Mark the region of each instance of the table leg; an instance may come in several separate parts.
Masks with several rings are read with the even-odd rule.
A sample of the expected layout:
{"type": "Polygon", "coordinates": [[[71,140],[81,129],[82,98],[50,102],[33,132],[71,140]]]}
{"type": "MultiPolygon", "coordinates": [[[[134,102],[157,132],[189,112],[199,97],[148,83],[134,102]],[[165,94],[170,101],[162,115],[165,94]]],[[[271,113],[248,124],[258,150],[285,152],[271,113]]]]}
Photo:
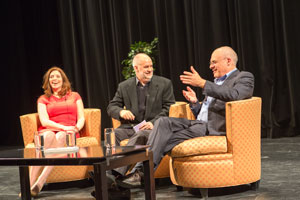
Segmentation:
{"type": "Polygon", "coordinates": [[[154,200],[156,199],[155,194],[155,190],[154,173],[153,156],[153,154],[150,150],[148,153],[149,160],[143,161],[144,170],[145,188],[145,199],[148,200],[154,200]]]}
{"type": "Polygon", "coordinates": [[[95,189],[96,199],[99,200],[107,200],[108,198],[108,190],[107,185],[106,170],[105,163],[95,163],[94,166],[94,175],[95,189]]]}
{"type": "Polygon", "coordinates": [[[31,199],[30,189],[29,172],[29,167],[27,166],[20,166],[19,169],[20,182],[21,190],[22,200],[26,200],[31,199]]]}

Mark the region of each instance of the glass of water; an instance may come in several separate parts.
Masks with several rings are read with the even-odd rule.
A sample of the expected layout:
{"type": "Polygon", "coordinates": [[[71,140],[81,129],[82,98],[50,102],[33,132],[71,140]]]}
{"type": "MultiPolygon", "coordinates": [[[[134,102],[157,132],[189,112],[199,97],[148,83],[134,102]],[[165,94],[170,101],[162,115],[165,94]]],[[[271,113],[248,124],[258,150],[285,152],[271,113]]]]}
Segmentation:
{"type": "Polygon", "coordinates": [[[114,147],[115,145],[115,133],[113,128],[105,128],[104,131],[104,143],[107,148],[114,147]]]}
{"type": "Polygon", "coordinates": [[[39,149],[44,149],[44,137],[43,133],[39,131],[35,131],[34,136],[34,143],[36,148],[39,149]]]}

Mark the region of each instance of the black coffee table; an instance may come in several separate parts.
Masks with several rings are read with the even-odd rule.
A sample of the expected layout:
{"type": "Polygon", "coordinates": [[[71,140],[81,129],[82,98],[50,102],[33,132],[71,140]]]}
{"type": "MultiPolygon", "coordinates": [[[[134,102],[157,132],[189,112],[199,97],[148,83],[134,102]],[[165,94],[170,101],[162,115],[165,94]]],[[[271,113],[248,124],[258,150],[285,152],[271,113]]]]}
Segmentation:
{"type": "Polygon", "coordinates": [[[153,171],[153,167],[152,152],[147,150],[148,146],[142,145],[138,146],[132,146],[116,147],[111,149],[101,146],[84,147],[80,148],[78,152],[61,153],[45,154],[44,151],[38,150],[34,148],[29,148],[6,150],[0,152],[0,166],[19,166],[20,180],[22,199],[31,200],[29,176],[29,166],[64,165],[94,165],[95,185],[96,199],[103,200],[109,199],[108,198],[106,171],[112,169],[132,164],[142,161],[144,166],[145,190],[145,196],[147,200],[151,200],[155,199],[155,187],[153,171]]]}

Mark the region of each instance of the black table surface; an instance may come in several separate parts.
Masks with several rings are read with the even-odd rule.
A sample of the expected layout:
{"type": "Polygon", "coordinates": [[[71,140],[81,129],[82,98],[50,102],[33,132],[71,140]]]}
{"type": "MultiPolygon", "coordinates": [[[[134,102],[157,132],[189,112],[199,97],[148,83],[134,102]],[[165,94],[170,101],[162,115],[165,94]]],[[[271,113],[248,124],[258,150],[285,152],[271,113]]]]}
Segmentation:
{"type": "Polygon", "coordinates": [[[80,147],[78,151],[74,152],[69,152],[46,154],[41,150],[34,148],[26,148],[3,150],[0,151],[0,166],[11,166],[41,165],[89,165],[94,163],[103,161],[113,159],[118,156],[128,155],[146,150],[149,146],[144,145],[130,146],[119,146],[108,148],[101,146],[80,147]]]}

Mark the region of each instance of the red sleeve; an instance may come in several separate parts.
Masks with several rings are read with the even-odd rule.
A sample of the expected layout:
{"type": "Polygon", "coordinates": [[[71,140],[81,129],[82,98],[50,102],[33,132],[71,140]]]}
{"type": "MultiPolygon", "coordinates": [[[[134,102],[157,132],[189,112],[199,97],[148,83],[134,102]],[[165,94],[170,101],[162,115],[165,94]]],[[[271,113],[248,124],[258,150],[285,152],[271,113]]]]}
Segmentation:
{"type": "Polygon", "coordinates": [[[42,95],[38,98],[37,103],[48,104],[49,100],[45,95],[42,95]]]}
{"type": "Polygon", "coordinates": [[[80,95],[78,94],[80,93],[74,92],[73,93],[75,100],[75,101],[80,100],[82,99],[80,95]]]}

